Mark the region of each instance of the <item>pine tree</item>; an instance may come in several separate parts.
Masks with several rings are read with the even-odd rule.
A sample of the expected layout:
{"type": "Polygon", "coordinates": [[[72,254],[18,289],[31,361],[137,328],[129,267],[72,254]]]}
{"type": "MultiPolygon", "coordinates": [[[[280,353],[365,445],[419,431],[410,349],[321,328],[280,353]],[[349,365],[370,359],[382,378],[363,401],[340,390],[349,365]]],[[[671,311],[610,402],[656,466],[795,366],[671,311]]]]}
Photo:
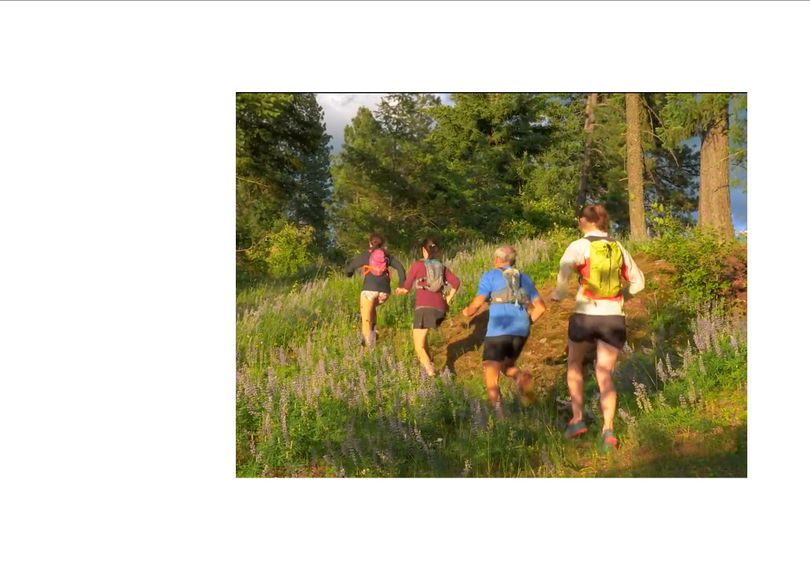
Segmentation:
{"type": "Polygon", "coordinates": [[[700,228],[717,232],[722,238],[731,239],[734,234],[730,206],[729,169],[729,105],[732,98],[731,94],[668,94],[661,114],[662,122],[659,132],[669,148],[673,148],[692,136],[697,136],[700,141],[700,185],[698,211],[698,224],[700,228]]]}
{"type": "Polygon", "coordinates": [[[595,111],[598,104],[598,93],[590,93],[587,98],[587,102],[585,108],[585,121],[584,125],[585,139],[585,143],[581,165],[579,186],[577,196],[577,212],[585,203],[587,198],[588,184],[588,180],[591,173],[591,163],[593,132],[595,121],[595,111]]]}
{"type": "Polygon", "coordinates": [[[626,160],[628,184],[629,213],[630,231],[631,238],[638,240],[644,240],[647,236],[644,206],[643,155],[641,143],[641,113],[640,98],[638,93],[627,93],[625,97],[626,101],[626,160]]]}
{"type": "Polygon", "coordinates": [[[285,224],[312,227],[317,245],[324,247],[327,236],[325,204],[328,198],[330,187],[328,137],[323,120],[323,113],[313,94],[237,93],[236,98],[236,236],[237,249],[245,249],[266,237],[273,229],[285,224]]]}

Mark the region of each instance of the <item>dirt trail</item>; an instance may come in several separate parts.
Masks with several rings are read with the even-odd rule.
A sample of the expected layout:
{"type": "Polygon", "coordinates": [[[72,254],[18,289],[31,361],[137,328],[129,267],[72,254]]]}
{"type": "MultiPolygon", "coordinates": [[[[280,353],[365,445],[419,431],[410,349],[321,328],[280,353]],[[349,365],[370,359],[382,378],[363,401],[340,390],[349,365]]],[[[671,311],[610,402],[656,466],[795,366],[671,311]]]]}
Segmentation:
{"type": "MultiPolygon", "coordinates": [[[[557,381],[562,379],[566,364],[568,319],[574,308],[574,299],[576,284],[572,281],[569,287],[569,296],[559,304],[549,300],[553,284],[542,285],[538,290],[549,307],[532,330],[519,360],[519,365],[530,370],[540,389],[549,389],[557,381]]],[[[461,314],[449,318],[440,328],[442,338],[446,343],[435,349],[434,361],[440,371],[446,366],[452,371],[460,375],[478,375],[481,371],[481,350],[488,320],[488,311],[484,309],[467,327],[461,314]]],[[[648,308],[651,298],[667,288],[673,268],[663,260],[653,260],[641,253],[634,259],[644,274],[648,285],[655,285],[656,289],[646,289],[636,297],[625,304],[628,329],[628,343],[634,347],[649,343],[648,308]]]]}

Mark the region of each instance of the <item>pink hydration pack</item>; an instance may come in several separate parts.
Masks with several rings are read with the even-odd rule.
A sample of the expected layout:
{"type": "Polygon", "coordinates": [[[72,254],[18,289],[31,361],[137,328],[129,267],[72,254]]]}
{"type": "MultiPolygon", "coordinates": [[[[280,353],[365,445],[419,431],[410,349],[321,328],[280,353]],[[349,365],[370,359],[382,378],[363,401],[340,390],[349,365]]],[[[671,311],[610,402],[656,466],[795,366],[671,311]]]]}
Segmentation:
{"type": "Polygon", "coordinates": [[[370,251],[369,260],[369,264],[364,266],[362,272],[363,275],[370,273],[375,276],[380,276],[387,275],[388,271],[388,260],[384,250],[377,248],[370,251]]]}

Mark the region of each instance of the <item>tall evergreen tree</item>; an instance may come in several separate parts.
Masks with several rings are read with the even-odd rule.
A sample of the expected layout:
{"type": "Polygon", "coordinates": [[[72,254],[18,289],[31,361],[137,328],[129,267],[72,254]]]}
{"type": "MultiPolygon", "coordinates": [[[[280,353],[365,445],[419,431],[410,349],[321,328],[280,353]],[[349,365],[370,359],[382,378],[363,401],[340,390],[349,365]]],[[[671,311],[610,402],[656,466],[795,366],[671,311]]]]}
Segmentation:
{"type": "Polygon", "coordinates": [[[313,227],[317,244],[324,246],[327,239],[327,231],[325,206],[330,187],[328,135],[323,122],[323,112],[312,93],[285,94],[273,93],[238,93],[236,97],[236,240],[238,249],[244,249],[262,239],[275,227],[284,222],[313,227]]]}
{"type": "Polygon", "coordinates": [[[630,234],[632,239],[643,240],[647,237],[644,206],[643,155],[641,141],[641,112],[640,97],[638,93],[627,93],[625,97],[626,101],[626,159],[628,187],[630,234]]]}
{"type": "Polygon", "coordinates": [[[591,165],[592,145],[596,108],[598,104],[598,93],[590,93],[587,97],[587,102],[585,108],[585,119],[584,123],[585,143],[581,165],[580,178],[577,196],[577,211],[586,204],[588,185],[588,181],[591,174],[591,165]]]}
{"type": "Polygon", "coordinates": [[[432,148],[428,138],[433,126],[433,109],[441,104],[435,96],[423,94],[394,94],[383,99],[376,113],[362,107],[345,131],[345,143],[333,166],[335,193],[332,209],[335,219],[338,245],[347,252],[361,246],[371,231],[378,231],[384,234],[393,248],[410,249],[416,242],[419,235],[429,231],[434,233],[442,228],[442,218],[447,211],[432,208],[436,197],[434,180],[436,171],[432,148]]]}
{"type": "Polygon", "coordinates": [[[725,238],[733,238],[733,229],[730,206],[729,169],[729,105],[732,94],[668,94],[666,103],[662,110],[662,125],[659,131],[670,148],[695,135],[700,139],[700,185],[698,211],[698,224],[701,228],[714,230],[725,238]]]}

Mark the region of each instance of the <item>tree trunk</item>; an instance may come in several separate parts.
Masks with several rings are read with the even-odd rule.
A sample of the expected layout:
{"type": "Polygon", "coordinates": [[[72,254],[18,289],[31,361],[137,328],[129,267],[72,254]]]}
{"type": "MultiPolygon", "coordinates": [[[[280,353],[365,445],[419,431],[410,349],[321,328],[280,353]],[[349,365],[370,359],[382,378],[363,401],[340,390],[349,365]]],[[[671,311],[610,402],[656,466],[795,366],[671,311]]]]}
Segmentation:
{"type": "Polygon", "coordinates": [[[577,215],[586,202],[588,178],[590,173],[592,137],[594,124],[594,114],[597,103],[598,93],[591,93],[588,97],[585,112],[586,116],[584,129],[586,134],[586,138],[581,169],[580,179],[577,197],[577,215]]]}
{"type": "Polygon", "coordinates": [[[733,239],[734,235],[730,207],[728,129],[728,113],[725,107],[703,136],[701,145],[700,166],[700,181],[698,217],[698,225],[702,230],[715,229],[724,239],[733,239]]]}
{"type": "Polygon", "coordinates": [[[630,234],[632,239],[643,240],[647,238],[644,207],[643,160],[640,131],[640,97],[638,93],[626,93],[626,151],[627,155],[626,164],[628,179],[629,205],[630,234]]]}

